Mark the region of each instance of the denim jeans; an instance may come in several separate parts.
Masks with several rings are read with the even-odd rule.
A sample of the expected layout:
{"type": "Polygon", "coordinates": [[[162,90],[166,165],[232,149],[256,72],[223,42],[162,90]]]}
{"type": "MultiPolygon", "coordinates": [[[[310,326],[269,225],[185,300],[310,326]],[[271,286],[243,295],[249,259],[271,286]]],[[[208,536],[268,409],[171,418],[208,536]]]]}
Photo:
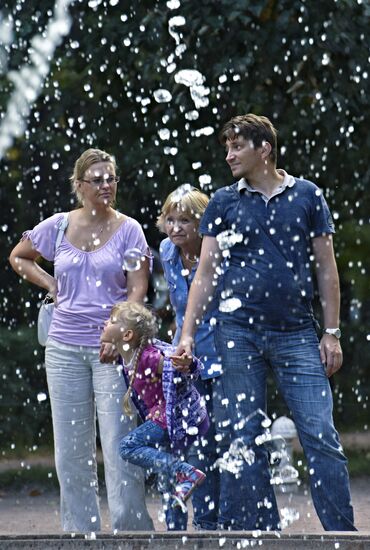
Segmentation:
{"type": "Polygon", "coordinates": [[[114,365],[99,363],[99,350],[95,348],[66,345],[49,338],[46,345],[45,360],[53,423],[56,467],[61,493],[61,517],[63,530],[71,532],[88,532],[101,530],[98,496],[98,486],[96,456],[96,413],[98,418],[101,444],[103,453],[106,485],[112,530],[153,530],[153,523],[146,509],[144,479],[143,473],[140,469],[122,462],[119,456],[118,448],[119,440],[137,425],[122,414],[121,401],[126,389],[122,375],[114,365]]]}
{"type": "Polygon", "coordinates": [[[196,528],[204,530],[216,530],[218,526],[220,484],[220,475],[218,467],[215,464],[218,457],[216,446],[215,433],[215,426],[213,410],[214,393],[217,389],[218,378],[201,380],[200,377],[195,383],[196,388],[205,399],[208,413],[210,420],[210,427],[206,434],[200,437],[187,451],[187,459],[191,465],[204,472],[207,476],[205,480],[194,492],[192,497],[193,513],[193,524],[196,528]]]}
{"type": "Polygon", "coordinates": [[[168,530],[186,530],[188,517],[187,513],[182,512],[179,507],[173,508],[173,499],[170,495],[173,493],[177,473],[187,473],[192,471],[192,466],[184,461],[184,457],[172,451],[170,446],[170,442],[167,430],[162,428],[153,421],[148,420],[134,430],[120,441],[120,454],[122,459],[128,461],[133,464],[140,466],[149,472],[159,474],[159,487],[163,497],[163,504],[166,518],[166,522],[168,530]]]}
{"type": "Polygon", "coordinates": [[[255,451],[255,462],[250,465],[245,463],[239,479],[229,472],[221,473],[220,520],[223,528],[234,529],[256,529],[269,530],[279,528],[279,516],[275,497],[270,481],[268,459],[263,447],[255,445],[255,437],[262,433],[261,418],[257,415],[248,422],[242,421],[258,409],[266,410],[266,380],[268,368],[272,370],[279,389],[292,414],[307,461],[310,478],[311,492],[315,508],[325,530],[344,531],[355,530],[351,502],[347,464],[332,418],[333,403],[330,386],[320,359],[317,336],[313,327],[292,332],[254,330],[231,323],[224,323],[216,327],[216,341],[222,358],[223,372],[220,381],[220,390],[214,405],[214,412],[222,448],[227,449],[233,439],[241,437],[255,451]]]}

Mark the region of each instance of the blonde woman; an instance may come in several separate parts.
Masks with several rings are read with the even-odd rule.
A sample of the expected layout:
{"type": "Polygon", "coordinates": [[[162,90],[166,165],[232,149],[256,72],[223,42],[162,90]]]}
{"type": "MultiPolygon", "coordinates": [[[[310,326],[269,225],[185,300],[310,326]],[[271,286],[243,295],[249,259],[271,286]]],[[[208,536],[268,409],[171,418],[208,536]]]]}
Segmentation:
{"type": "MultiPolygon", "coordinates": [[[[198,229],[201,218],[209,201],[208,196],[189,184],[184,184],[168,195],[164,203],[157,221],[157,227],[168,236],[160,243],[160,256],[169,291],[171,304],[175,313],[176,331],[173,340],[174,345],[178,345],[188,298],[188,291],[197,269],[202,241],[198,229]]],[[[205,367],[196,383],[196,387],[205,400],[211,421],[211,427],[200,446],[193,445],[188,452],[188,460],[196,467],[204,471],[207,475],[205,482],[194,492],[192,497],[194,514],[193,523],[196,529],[209,530],[216,530],[218,525],[219,495],[219,470],[213,466],[217,459],[213,414],[214,406],[218,406],[217,399],[217,389],[221,368],[214,341],[214,329],[210,321],[215,315],[216,304],[214,300],[209,306],[202,323],[198,326],[195,337],[194,355],[201,359],[205,367]]]]}
{"type": "Polygon", "coordinates": [[[144,479],[141,470],[123,462],[118,455],[118,441],[136,425],[129,417],[122,417],[120,399],[125,390],[124,380],[111,363],[117,356],[111,344],[100,345],[101,330],[113,304],[120,300],[143,301],[147,291],[150,253],[140,224],[134,219],[113,209],[119,179],[114,158],[100,149],[87,149],[76,162],[70,183],[80,206],[68,213],[68,225],[60,246],[55,250],[56,235],[64,214],[58,213],[46,219],[25,233],[10,255],[10,262],[14,270],[26,280],[48,291],[56,305],[46,347],[45,360],[53,423],[56,467],[61,493],[61,518],[63,531],[85,533],[101,530],[96,459],[96,414],[99,423],[112,530],[150,530],[154,527],[145,505],[144,479]],[[141,268],[133,273],[124,269],[124,253],[131,248],[139,249],[142,255],[141,268]],[[49,274],[37,263],[40,256],[54,263],[54,275],[49,274]]]}

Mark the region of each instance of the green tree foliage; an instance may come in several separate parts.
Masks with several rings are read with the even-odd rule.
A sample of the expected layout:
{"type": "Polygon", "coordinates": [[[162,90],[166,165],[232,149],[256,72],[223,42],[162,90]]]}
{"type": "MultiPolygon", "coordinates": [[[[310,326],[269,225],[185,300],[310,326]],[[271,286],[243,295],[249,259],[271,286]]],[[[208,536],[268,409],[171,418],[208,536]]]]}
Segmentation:
{"type": "Polygon", "coordinates": [[[19,452],[19,447],[21,443],[37,446],[50,442],[51,436],[50,407],[47,399],[46,378],[42,362],[42,351],[35,349],[35,330],[27,328],[10,331],[0,328],[0,352],[2,360],[0,375],[1,379],[0,394],[0,449],[5,450],[19,452]]]}
{"type": "MultiPolygon", "coordinates": [[[[190,182],[209,192],[232,181],[216,136],[220,126],[233,115],[249,112],[270,116],[279,131],[279,165],[292,174],[305,176],[323,187],[337,225],[336,248],[343,288],[343,314],[345,333],[352,350],[368,347],[369,319],[369,213],[365,198],[370,169],[366,153],[370,144],[368,128],[369,48],[367,36],[370,20],[370,3],[359,0],[256,0],[252,2],[241,0],[186,0],[133,0],[129,2],[114,0],[75,0],[71,5],[72,29],[64,43],[57,48],[41,94],[34,100],[25,135],[16,140],[2,161],[1,174],[2,231],[4,268],[0,276],[0,288],[4,323],[10,327],[33,322],[38,293],[11,273],[6,263],[7,252],[24,230],[56,211],[69,209],[73,202],[68,181],[75,160],[86,147],[95,146],[108,150],[116,156],[121,176],[117,207],[142,221],[151,245],[157,248],[160,238],[154,224],[160,205],[168,193],[181,183],[190,182]],[[178,81],[178,72],[189,69],[199,71],[203,78],[200,96],[203,106],[197,108],[189,87],[178,81]],[[171,101],[157,102],[155,92],[162,89],[171,94],[171,101]]],[[[44,0],[41,9],[37,3],[5,0],[0,8],[3,16],[11,14],[14,21],[14,37],[12,45],[6,48],[8,70],[15,70],[28,61],[30,42],[34,34],[41,34],[52,14],[54,1],[44,0]]],[[[0,77],[0,110],[5,111],[13,86],[5,72],[0,77]]],[[[363,383],[364,362],[351,362],[358,354],[351,352],[346,368],[352,367],[353,377],[363,383]]]]}

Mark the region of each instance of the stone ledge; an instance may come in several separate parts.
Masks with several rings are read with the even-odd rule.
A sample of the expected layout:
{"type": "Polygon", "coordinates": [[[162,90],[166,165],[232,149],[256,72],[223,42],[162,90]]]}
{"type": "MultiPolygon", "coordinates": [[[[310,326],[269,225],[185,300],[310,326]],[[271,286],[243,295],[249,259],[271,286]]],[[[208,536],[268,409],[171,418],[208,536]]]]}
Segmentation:
{"type": "Polygon", "coordinates": [[[68,535],[18,536],[0,536],[0,550],[43,550],[89,548],[96,550],[212,550],[218,549],[227,550],[249,549],[251,548],[295,550],[329,550],[370,550],[370,534],[348,533],[340,533],[293,535],[286,535],[278,533],[256,533],[241,531],[234,532],[216,532],[212,535],[208,532],[201,533],[169,532],[152,534],[135,532],[130,532],[118,536],[96,535],[96,539],[87,539],[82,535],[73,536],[68,535]]]}

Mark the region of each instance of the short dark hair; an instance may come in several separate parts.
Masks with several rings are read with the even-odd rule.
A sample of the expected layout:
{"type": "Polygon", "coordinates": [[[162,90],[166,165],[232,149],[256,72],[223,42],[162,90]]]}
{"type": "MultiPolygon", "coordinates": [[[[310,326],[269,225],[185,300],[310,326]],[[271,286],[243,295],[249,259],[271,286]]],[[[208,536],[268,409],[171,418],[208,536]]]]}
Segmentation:
{"type": "Polygon", "coordinates": [[[248,114],[236,116],[229,120],[223,127],[219,135],[219,139],[222,145],[225,145],[227,140],[234,140],[240,134],[244,139],[252,141],[255,148],[261,147],[264,141],[268,142],[271,146],[270,158],[276,165],[277,155],[277,132],[270,120],[266,117],[248,113],[248,114]]]}

